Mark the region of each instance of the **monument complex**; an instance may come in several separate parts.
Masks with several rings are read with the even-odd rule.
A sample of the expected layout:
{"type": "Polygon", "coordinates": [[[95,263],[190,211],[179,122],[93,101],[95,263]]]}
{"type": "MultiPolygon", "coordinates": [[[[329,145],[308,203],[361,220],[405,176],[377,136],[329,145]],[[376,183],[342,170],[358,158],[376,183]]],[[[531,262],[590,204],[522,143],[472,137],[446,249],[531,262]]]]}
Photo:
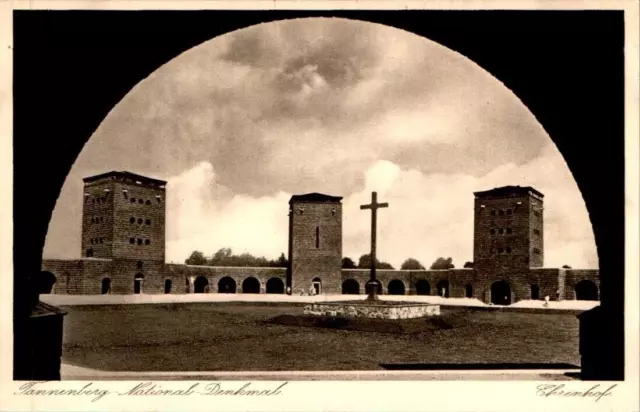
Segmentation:
{"type": "MultiPolygon", "coordinates": [[[[312,289],[315,294],[368,294],[373,300],[377,294],[406,295],[435,295],[443,297],[472,298],[501,306],[525,299],[543,300],[547,295],[552,300],[576,299],[597,300],[599,296],[598,270],[587,270],[544,267],[543,194],[531,187],[507,186],[474,193],[474,268],[428,270],[342,269],[342,198],[316,193],[292,196],[289,202],[288,267],[215,267],[165,263],[165,220],[166,182],[127,172],[110,172],[84,179],[82,230],[82,257],[78,259],[44,259],[42,269],[50,278],[50,293],[68,294],[265,293],[284,293],[288,290],[295,294],[312,289]]],[[[374,192],[371,203],[360,207],[371,211],[372,262],[376,262],[376,209],[388,207],[388,203],[379,203],[374,192]]]]}

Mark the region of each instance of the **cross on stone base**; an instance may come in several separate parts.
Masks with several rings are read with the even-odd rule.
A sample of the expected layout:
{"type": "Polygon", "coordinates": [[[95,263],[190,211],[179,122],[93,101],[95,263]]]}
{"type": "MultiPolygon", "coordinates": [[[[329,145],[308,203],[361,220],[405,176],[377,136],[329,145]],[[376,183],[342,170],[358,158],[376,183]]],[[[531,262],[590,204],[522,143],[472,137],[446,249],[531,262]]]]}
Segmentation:
{"type": "Polygon", "coordinates": [[[386,208],[390,205],[387,203],[377,203],[377,193],[372,191],[372,199],[370,204],[360,206],[361,211],[371,209],[371,241],[370,264],[370,279],[365,284],[365,290],[368,295],[367,300],[370,301],[377,301],[378,299],[377,295],[380,293],[381,285],[376,276],[376,240],[377,218],[377,209],[382,208],[386,208]]]}

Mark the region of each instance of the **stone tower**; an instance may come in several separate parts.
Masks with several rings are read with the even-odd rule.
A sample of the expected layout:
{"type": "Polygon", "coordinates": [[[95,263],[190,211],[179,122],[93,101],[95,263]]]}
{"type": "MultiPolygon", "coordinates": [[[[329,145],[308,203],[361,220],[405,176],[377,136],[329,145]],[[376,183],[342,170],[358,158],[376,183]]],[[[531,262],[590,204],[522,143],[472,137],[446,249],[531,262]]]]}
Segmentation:
{"type": "MultiPolygon", "coordinates": [[[[162,273],[165,259],[165,181],[150,178],[128,172],[113,172],[84,178],[84,196],[82,234],[82,257],[112,259],[118,263],[114,268],[112,291],[119,293],[141,293],[142,282],[148,274],[158,275],[162,273]]],[[[148,287],[157,288],[163,287],[146,282],[148,287]]]]}
{"type": "Polygon", "coordinates": [[[525,269],[543,266],[544,260],[543,233],[543,194],[531,187],[511,186],[505,186],[475,193],[474,258],[474,267],[480,270],[484,269],[496,271],[525,269]]]}
{"type": "Polygon", "coordinates": [[[289,202],[289,265],[287,277],[287,286],[291,287],[292,293],[297,295],[302,288],[307,293],[312,286],[316,289],[316,293],[340,293],[341,289],[342,231],[342,197],[337,197],[316,193],[301,195],[293,195],[289,202]]]}

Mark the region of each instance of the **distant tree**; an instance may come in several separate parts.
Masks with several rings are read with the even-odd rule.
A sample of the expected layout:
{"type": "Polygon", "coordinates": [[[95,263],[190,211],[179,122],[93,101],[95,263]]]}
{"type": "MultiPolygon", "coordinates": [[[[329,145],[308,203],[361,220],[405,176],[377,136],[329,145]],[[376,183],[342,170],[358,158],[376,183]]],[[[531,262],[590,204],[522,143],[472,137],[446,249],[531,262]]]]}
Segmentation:
{"type": "Polygon", "coordinates": [[[572,267],[568,265],[567,266],[566,264],[562,266],[562,268],[567,269],[571,269],[572,267]]]}
{"type": "Polygon", "coordinates": [[[394,268],[391,264],[383,261],[377,261],[376,266],[377,269],[386,269],[393,270],[394,268]]]}
{"type": "Polygon", "coordinates": [[[207,260],[204,256],[202,252],[198,251],[194,251],[190,256],[190,257],[185,260],[185,264],[190,265],[207,265],[207,260]]]}
{"type": "Polygon", "coordinates": [[[408,258],[402,263],[401,268],[403,270],[424,270],[425,268],[419,261],[413,258],[408,258]]]}
{"type": "Polygon", "coordinates": [[[438,269],[448,269],[455,268],[455,267],[452,263],[452,258],[450,257],[447,258],[439,257],[432,264],[430,268],[435,270],[438,269]]]}
{"type": "MultiPolygon", "coordinates": [[[[370,254],[365,254],[360,257],[358,263],[358,268],[365,269],[367,269],[371,267],[371,259],[370,254]]],[[[380,261],[376,258],[376,266],[374,266],[378,269],[394,269],[392,265],[386,262],[380,261]]]]}
{"type": "Polygon", "coordinates": [[[472,268],[474,267],[474,263],[469,261],[465,262],[465,263],[463,267],[466,268],[472,268]]]}
{"type": "Polygon", "coordinates": [[[356,264],[355,263],[352,259],[348,257],[344,257],[342,260],[342,268],[345,269],[353,269],[357,268],[356,264]]]}
{"type": "Polygon", "coordinates": [[[232,250],[229,248],[220,248],[211,258],[209,263],[213,266],[230,266],[229,261],[232,256],[232,250]]]}
{"type": "Polygon", "coordinates": [[[288,266],[288,261],[283,252],[281,254],[278,259],[274,262],[276,267],[284,267],[288,266]]]}

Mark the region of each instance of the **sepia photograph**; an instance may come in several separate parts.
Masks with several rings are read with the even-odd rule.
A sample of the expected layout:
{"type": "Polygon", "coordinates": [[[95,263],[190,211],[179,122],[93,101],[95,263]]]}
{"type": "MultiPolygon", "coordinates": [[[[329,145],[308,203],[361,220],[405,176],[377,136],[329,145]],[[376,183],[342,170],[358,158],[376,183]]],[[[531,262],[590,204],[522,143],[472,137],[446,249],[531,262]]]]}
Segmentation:
{"type": "MultiPolygon", "coordinates": [[[[637,24],[637,7],[620,1],[617,9],[534,10],[300,9],[174,9],[116,10],[19,8],[11,11],[12,120],[10,194],[13,235],[7,249],[13,270],[13,290],[4,294],[13,304],[12,349],[3,348],[4,365],[15,383],[9,393],[24,400],[72,397],[97,408],[116,394],[154,399],[158,411],[182,396],[219,395],[275,398],[299,384],[415,383],[437,397],[439,382],[497,385],[520,381],[533,399],[573,401],[570,407],[615,410],[630,380],[637,382],[637,302],[637,250],[637,198],[637,140],[629,145],[630,120],[638,121],[628,102],[638,98],[636,65],[630,66],[629,17],[637,24]],[[132,381],[120,389],[105,389],[115,382],[132,381]]],[[[313,400],[316,410],[356,410],[336,400],[313,400]]],[[[444,407],[444,399],[430,406],[402,395],[413,411],[444,407]]],[[[496,408],[486,399],[473,410],[499,410],[509,402],[507,395],[496,408]]],[[[270,399],[263,407],[288,409],[270,399]]]]}

